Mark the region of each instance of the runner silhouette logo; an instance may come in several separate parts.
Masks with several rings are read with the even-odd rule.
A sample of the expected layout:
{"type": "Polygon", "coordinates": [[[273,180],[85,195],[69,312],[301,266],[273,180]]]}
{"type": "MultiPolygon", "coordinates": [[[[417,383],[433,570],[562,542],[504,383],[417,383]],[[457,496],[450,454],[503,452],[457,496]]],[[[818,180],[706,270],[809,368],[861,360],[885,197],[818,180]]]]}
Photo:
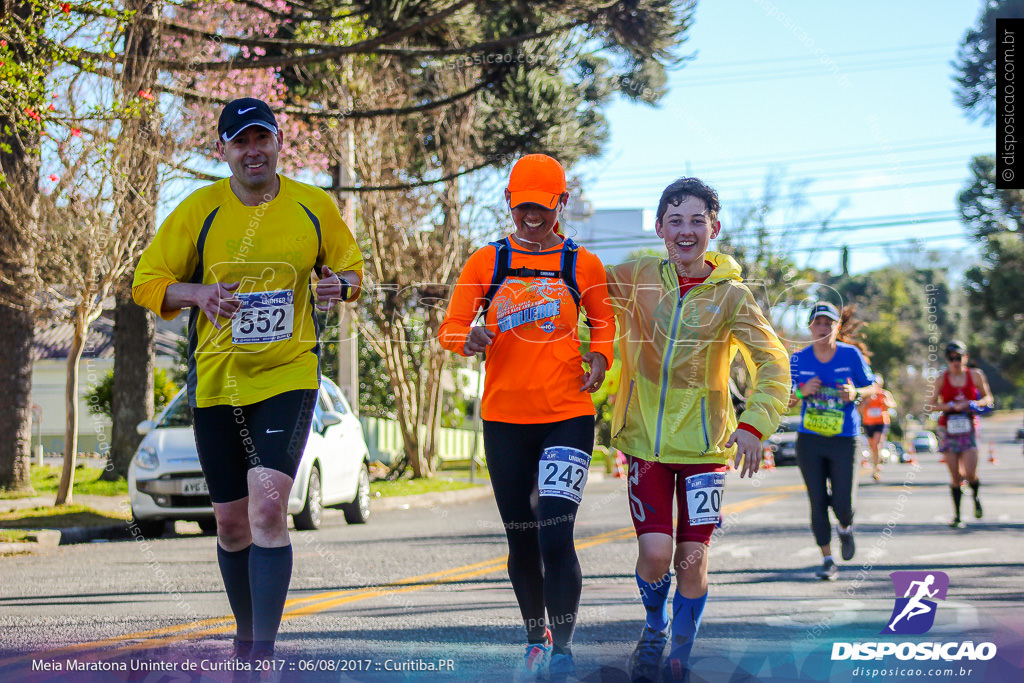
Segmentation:
{"type": "Polygon", "coordinates": [[[939,571],[897,571],[890,574],[893,582],[896,598],[892,614],[882,634],[893,634],[914,635],[926,633],[933,627],[937,606],[936,600],[945,600],[950,580],[946,573],[939,571]]]}

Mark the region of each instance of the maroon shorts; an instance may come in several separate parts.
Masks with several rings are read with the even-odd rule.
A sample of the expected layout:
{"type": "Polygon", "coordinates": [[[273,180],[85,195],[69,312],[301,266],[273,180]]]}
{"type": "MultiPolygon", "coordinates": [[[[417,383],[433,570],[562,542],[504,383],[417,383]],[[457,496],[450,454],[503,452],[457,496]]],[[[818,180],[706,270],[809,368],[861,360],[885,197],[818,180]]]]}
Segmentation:
{"type": "Polygon", "coordinates": [[[631,517],[638,537],[646,533],[663,533],[671,536],[673,532],[673,497],[675,495],[678,519],[675,534],[676,542],[700,542],[708,546],[717,521],[696,525],[690,525],[690,515],[687,507],[686,478],[696,474],[727,471],[726,465],[718,463],[696,464],[669,464],[644,460],[627,455],[628,461],[627,486],[631,517]]]}

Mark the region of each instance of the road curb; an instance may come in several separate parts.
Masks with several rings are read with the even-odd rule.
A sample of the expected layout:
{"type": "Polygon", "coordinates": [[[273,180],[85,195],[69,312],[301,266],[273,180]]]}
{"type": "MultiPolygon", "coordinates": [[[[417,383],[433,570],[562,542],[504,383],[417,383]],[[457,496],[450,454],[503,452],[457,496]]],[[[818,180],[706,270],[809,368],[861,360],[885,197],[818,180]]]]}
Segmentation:
{"type": "MultiPolygon", "coordinates": [[[[39,530],[31,532],[36,541],[12,543],[0,543],[0,556],[15,554],[32,554],[60,546],[87,543],[98,540],[122,540],[130,537],[127,521],[121,524],[86,527],[74,527],[55,530],[39,530]]],[[[439,506],[466,503],[488,498],[492,495],[492,489],[489,483],[483,483],[470,488],[403,496],[375,498],[371,502],[371,510],[384,511],[431,508],[439,506]]],[[[590,471],[589,481],[598,481],[607,477],[601,471],[590,471]]]]}

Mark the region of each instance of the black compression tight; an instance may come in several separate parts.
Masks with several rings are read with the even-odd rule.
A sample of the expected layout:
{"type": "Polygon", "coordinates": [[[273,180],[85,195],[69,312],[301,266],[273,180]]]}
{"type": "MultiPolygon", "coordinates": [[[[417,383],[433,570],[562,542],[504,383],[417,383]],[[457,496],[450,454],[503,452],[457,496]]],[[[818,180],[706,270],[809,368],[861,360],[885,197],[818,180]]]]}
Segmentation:
{"type": "Polygon", "coordinates": [[[538,464],[545,448],[563,446],[593,453],[594,417],[582,416],[554,423],[520,424],[483,421],[484,444],[490,478],[509,545],[508,573],[522,614],[529,642],[540,642],[543,638],[545,626],[550,624],[555,652],[569,652],[581,596],[582,576],[573,541],[574,524],[578,506],[574,501],[556,497],[538,497],[538,464]]]}
{"type": "Polygon", "coordinates": [[[806,486],[810,502],[811,525],[816,544],[820,546],[829,545],[831,538],[831,525],[828,511],[831,506],[841,526],[848,527],[853,523],[856,480],[855,437],[834,436],[828,437],[800,432],[797,437],[796,446],[798,464],[806,486]]]}

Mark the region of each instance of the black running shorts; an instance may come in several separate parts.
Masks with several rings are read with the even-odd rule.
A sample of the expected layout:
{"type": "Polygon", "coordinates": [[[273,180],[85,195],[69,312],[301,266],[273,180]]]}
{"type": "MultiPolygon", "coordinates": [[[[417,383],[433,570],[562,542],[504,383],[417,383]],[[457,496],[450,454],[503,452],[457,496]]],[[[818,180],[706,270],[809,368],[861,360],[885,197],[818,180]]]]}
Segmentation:
{"type": "Polygon", "coordinates": [[[250,469],[267,468],[286,474],[294,479],[308,436],[317,394],[316,390],[293,390],[276,395],[258,403],[242,406],[219,405],[203,408],[193,408],[193,427],[201,466],[208,485],[211,500],[216,503],[231,502],[249,496],[247,474],[250,469]]]}

